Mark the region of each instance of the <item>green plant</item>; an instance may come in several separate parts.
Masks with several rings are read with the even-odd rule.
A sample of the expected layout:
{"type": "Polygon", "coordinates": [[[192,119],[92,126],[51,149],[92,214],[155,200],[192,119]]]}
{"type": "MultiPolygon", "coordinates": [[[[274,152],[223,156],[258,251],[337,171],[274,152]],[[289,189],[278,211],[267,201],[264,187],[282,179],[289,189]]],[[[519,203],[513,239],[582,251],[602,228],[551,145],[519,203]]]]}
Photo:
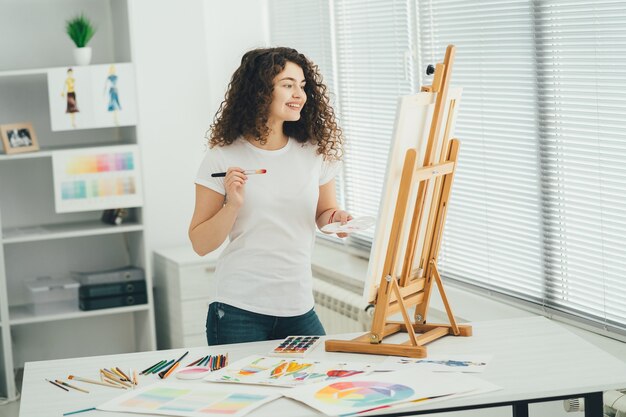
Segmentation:
{"type": "Polygon", "coordinates": [[[94,35],[96,33],[96,29],[89,19],[82,14],[80,14],[66,22],[66,32],[68,35],[78,48],[85,47],[94,35]]]}

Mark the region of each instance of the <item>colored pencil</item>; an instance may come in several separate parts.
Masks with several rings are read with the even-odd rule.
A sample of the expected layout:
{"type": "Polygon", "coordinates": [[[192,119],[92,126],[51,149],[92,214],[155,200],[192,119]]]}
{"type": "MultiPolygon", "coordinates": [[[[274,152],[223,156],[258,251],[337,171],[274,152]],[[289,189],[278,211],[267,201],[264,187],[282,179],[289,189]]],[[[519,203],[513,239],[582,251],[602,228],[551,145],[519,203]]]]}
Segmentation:
{"type": "MultiPolygon", "coordinates": [[[[247,175],[258,174],[264,174],[268,171],[265,169],[258,169],[256,170],[245,170],[244,169],[243,174],[247,175]]],[[[211,177],[225,177],[227,173],[225,172],[219,172],[217,173],[213,173],[212,172],[211,177]]]]}
{"type": "Polygon", "coordinates": [[[136,370],[133,370],[133,382],[136,387],[138,385],[137,374],[136,370]]]}
{"type": "Polygon", "coordinates": [[[160,361],[146,369],[140,372],[140,376],[141,375],[145,374],[150,373],[151,370],[156,367],[168,361],[164,360],[162,360],[160,361]]]}
{"type": "Polygon", "coordinates": [[[180,362],[176,362],[173,366],[168,369],[166,373],[162,376],[162,379],[166,379],[180,364],[180,362]]]}
{"type": "Polygon", "coordinates": [[[196,365],[200,366],[199,364],[207,357],[205,356],[204,356],[200,358],[187,365],[187,367],[194,366],[192,365],[196,365]]]}
{"type": "Polygon", "coordinates": [[[118,375],[109,370],[105,368],[104,368],[102,369],[101,370],[102,374],[107,378],[113,381],[118,384],[120,384],[127,387],[131,387],[129,386],[131,385],[121,379],[118,375]]]}
{"type": "Polygon", "coordinates": [[[53,381],[46,379],[45,380],[47,381],[56,386],[57,386],[57,387],[69,392],[69,390],[68,389],[53,381]]]}
{"type": "Polygon", "coordinates": [[[103,380],[104,382],[108,383],[112,386],[124,389],[127,389],[128,386],[121,382],[117,380],[112,379],[112,378],[105,374],[102,374],[103,380]]]}
{"type": "Polygon", "coordinates": [[[166,368],[167,368],[172,365],[175,361],[174,359],[173,359],[169,361],[151,371],[152,374],[157,373],[166,368]]]}
{"type": "Polygon", "coordinates": [[[82,388],[74,386],[58,379],[54,381],[64,386],[80,391],[85,393],[89,393],[90,392],[82,388]]]}
{"type": "Polygon", "coordinates": [[[75,380],[87,383],[96,384],[104,386],[117,388],[121,388],[123,387],[117,385],[113,385],[110,383],[93,380],[76,376],[72,375],[68,375],[68,379],[73,380],[75,380]]]}
{"type": "Polygon", "coordinates": [[[90,411],[96,410],[96,408],[94,407],[90,407],[92,408],[88,408],[74,411],[64,413],[63,416],[66,416],[80,413],[90,411]]]}
{"type": "Polygon", "coordinates": [[[131,381],[130,377],[123,372],[120,368],[116,367],[111,369],[116,370],[117,370],[126,381],[131,382],[131,381]]]}
{"type": "Polygon", "coordinates": [[[170,366],[158,373],[159,377],[163,379],[165,374],[175,365],[179,363],[189,352],[190,351],[187,351],[170,366]]]}

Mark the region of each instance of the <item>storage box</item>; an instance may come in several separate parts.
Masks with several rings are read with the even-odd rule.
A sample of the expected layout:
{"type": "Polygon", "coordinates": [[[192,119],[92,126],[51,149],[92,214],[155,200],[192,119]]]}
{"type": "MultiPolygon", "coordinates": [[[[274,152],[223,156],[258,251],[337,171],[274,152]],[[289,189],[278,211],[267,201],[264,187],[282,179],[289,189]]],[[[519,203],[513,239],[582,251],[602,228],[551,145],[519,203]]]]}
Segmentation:
{"type": "Polygon", "coordinates": [[[42,315],[65,312],[78,311],[78,295],[79,283],[70,278],[56,279],[49,277],[40,277],[25,282],[30,306],[35,315],[42,315]]]}

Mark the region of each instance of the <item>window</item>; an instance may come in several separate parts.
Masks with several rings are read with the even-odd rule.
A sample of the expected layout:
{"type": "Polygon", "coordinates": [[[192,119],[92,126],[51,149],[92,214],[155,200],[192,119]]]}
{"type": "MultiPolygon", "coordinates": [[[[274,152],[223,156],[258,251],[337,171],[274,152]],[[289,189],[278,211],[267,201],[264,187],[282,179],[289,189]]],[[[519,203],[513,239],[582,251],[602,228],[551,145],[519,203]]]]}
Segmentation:
{"type": "MultiPolygon", "coordinates": [[[[398,95],[414,93],[419,83],[417,68],[441,61],[447,44],[458,46],[451,83],[464,88],[455,134],[461,141],[459,163],[448,214],[439,268],[447,278],[543,309],[550,314],[566,315],[616,333],[626,333],[626,181],[626,1],[494,0],[434,0],[380,1],[330,0],[329,4],[329,41],[317,33],[309,40],[328,42],[333,46],[332,61],[341,124],[347,137],[343,198],[348,209],[356,216],[377,214],[398,95]]],[[[352,244],[368,246],[373,234],[361,234],[352,239],[352,244]]]]}

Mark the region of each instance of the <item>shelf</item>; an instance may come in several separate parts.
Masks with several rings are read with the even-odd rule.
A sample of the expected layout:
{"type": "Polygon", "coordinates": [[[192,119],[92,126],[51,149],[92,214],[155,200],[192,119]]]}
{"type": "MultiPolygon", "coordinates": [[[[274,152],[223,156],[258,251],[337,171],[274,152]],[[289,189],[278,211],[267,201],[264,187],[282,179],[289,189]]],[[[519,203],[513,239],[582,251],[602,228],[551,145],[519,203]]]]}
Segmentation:
{"type": "Polygon", "coordinates": [[[0,154],[0,162],[4,160],[6,161],[11,160],[24,159],[43,158],[50,157],[57,151],[86,149],[85,150],[93,148],[113,146],[122,146],[133,145],[136,143],[126,142],[113,143],[108,142],[106,143],[96,143],[87,145],[77,146],[73,145],[55,146],[43,147],[37,151],[20,153],[7,155],[5,154],[0,154]]]}
{"type": "Polygon", "coordinates": [[[128,313],[147,310],[149,309],[149,304],[142,304],[133,306],[101,309],[89,311],[80,311],[77,306],[73,308],[69,306],[60,307],[58,311],[44,315],[35,315],[27,305],[13,306],[9,308],[9,314],[10,318],[9,322],[10,326],[14,326],[21,325],[70,319],[83,318],[108,315],[128,313]]]}
{"type": "Polygon", "coordinates": [[[106,224],[99,221],[91,221],[87,222],[67,223],[6,229],[2,230],[3,243],[6,244],[38,241],[69,238],[112,234],[142,231],[144,228],[142,224],[135,222],[130,222],[117,226],[106,224]]]}
{"type": "Polygon", "coordinates": [[[36,75],[46,75],[50,68],[38,68],[36,69],[28,69],[14,70],[10,70],[0,71],[0,78],[7,77],[23,76],[36,75]]]}

